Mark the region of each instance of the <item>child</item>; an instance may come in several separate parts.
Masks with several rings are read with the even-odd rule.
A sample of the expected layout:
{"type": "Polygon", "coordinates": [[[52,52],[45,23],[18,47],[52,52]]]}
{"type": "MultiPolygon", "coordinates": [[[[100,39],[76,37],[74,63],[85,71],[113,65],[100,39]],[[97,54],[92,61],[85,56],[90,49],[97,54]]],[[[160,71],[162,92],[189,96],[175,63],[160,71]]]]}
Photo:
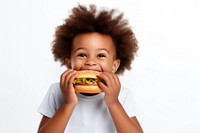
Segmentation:
{"type": "Polygon", "coordinates": [[[56,60],[59,60],[62,64],[67,66],[68,70],[63,73],[60,78],[60,82],[52,85],[38,110],[43,116],[39,126],[38,132],[41,133],[115,133],[143,133],[142,129],[135,115],[132,96],[129,89],[121,86],[118,76],[115,74],[123,74],[124,71],[131,68],[131,63],[138,48],[135,36],[128,24],[127,20],[123,19],[123,13],[117,15],[114,9],[109,11],[105,10],[100,10],[98,13],[95,5],[90,5],[89,9],[81,5],[79,5],[72,9],[72,14],[66,19],[64,24],[57,27],[53,44],[52,51],[56,60]],[[100,72],[99,78],[105,82],[98,82],[98,86],[105,92],[102,93],[89,95],[82,93],[76,93],[74,89],[73,82],[76,77],[79,70],[94,70],[100,72]]]}

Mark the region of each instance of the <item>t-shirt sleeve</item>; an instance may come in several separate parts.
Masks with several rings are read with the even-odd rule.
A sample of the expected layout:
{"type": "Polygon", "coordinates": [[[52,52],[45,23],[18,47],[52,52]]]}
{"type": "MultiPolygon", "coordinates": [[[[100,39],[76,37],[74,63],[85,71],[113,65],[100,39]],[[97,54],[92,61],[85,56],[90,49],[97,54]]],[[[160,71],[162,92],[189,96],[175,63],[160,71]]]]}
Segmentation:
{"type": "Polygon", "coordinates": [[[56,105],[55,98],[54,93],[55,95],[54,89],[54,85],[51,85],[47,93],[46,94],[46,95],[43,100],[38,109],[38,112],[44,116],[46,116],[50,118],[52,118],[56,111],[56,105]]]}
{"type": "Polygon", "coordinates": [[[120,95],[121,103],[124,109],[128,115],[129,117],[133,117],[136,116],[137,111],[136,113],[136,107],[133,94],[132,93],[130,90],[131,89],[125,88],[124,87],[120,95]]]}

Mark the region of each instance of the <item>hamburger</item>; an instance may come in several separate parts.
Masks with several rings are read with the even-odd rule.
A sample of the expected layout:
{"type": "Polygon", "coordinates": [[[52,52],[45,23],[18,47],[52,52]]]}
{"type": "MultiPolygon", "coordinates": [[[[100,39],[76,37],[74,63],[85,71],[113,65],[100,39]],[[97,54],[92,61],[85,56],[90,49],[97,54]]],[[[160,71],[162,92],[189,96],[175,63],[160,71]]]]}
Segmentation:
{"type": "Polygon", "coordinates": [[[77,79],[76,77],[74,81],[73,80],[74,87],[76,92],[87,93],[100,93],[103,91],[98,87],[97,82],[99,82],[99,80],[97,76],[99,73],[98,71],[90,70],[83,70],[81,71],[77,71],[78,75],[77,79]]]}

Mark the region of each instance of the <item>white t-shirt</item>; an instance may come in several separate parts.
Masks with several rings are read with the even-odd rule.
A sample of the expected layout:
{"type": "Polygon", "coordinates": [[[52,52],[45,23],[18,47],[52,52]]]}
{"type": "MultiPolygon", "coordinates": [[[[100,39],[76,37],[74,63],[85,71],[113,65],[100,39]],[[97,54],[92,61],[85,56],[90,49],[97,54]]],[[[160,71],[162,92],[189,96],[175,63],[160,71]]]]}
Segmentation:
{"type": "MultiPolygon", "coordinates": [[[[78,102],[75,107],[68,123],[65,130],[65,133],[117,133],[114,123],[111,117],[108,109],[105,103],[104,102],[104,93],[102,93],[92,96],[86,96],[79,93],[77,93],[78,101],[78,102]]],[[[60,90],[59,83],[55,83],[57,84],[52,84],[38,110],[38,112],[47,117],[52,118],[53,116],[62,104],[63,104],[64,100],[63,96],[60,90]]],[[[122,87],[119,94],[119,100],[129,117],[132,117],[136,115],[135,112],[135,107],[133,97],[130,90],[124,87],[122,87]]]]}

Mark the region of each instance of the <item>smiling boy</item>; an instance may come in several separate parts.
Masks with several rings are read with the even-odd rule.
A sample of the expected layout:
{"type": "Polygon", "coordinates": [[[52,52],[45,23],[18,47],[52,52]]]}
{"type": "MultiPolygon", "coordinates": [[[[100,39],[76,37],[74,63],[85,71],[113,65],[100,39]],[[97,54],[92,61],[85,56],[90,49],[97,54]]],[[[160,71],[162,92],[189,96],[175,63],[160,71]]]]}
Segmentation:
{"type": "Polygon", "coordinates": [[[115,10],[108,11],[104,10],[97,12],[95,5],[91,5],[89,10],[85,7],[80,5],[72,9],[72,14],[66,19],[64,24],[58,27],[56,32],[52,50],[56,60],[59,60],[63,65],[65,64],[68,69],[60,76],[60,83],[53,84],[50,88],[38,111],[43,115],[38,131],[40,133],[118,133],[142,133],[142,129],[135,115],[132,96],[129,89],[122,86],[118,77],[117,74],[122,74],[126,69],[130,69],[131,62],[134,58],[134,55],[137,50],[137,42],[133,33],[126,20],[123,19],[123,14],[113,17],[115,10]],[[101,72],[98,77],[105,82],[98,82],[98,86],[105,92],[102,93],[89,95],[81,93],[76,93],[73,84],[74,79],[78,76],[76,72],[81,70],[93,70],[101,72]]]}

